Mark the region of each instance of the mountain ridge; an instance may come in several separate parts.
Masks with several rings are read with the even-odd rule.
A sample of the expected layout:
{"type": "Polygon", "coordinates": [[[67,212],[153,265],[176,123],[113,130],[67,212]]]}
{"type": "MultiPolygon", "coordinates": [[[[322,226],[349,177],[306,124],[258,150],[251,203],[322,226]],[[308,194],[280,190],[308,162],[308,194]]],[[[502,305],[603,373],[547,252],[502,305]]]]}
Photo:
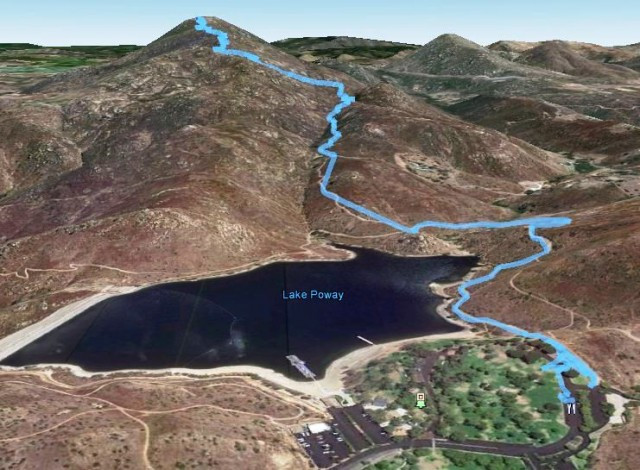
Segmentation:
{"type": "Polygon", "coordinates": [[[621,65],[607,64],[593,61],[586,58],[576,52],[568,45],[564,42],[560,41],[548,41],[525,51],[516,59],[516,62],[531,66],[541,67],[546,69],[571,75],[618,79],[616,78],[629,79],[635,79],[640,78],[640,74],[621,65]]]}
{"type": "Polygon", "coordinates": [[[518,64],[506,59],[499,54],[460,36],[453,34],[442,34],[411,54],[387,66],[385,70],[391,70],[397,72],[405,72],[441,75],[483,75],[487,76],[516,75],[531,75],[544,76],[550,73],[518,64]]]}
{"type": "MultiPolygon", "coordinates": [[[[110,63],[60,74],[0,98],[0,163],[3,176],[0,212],[2,275],[0,279],[1,334],[8,334],[44,317],[71,299],[115,285],[143,285],[233,272],[276,260],[344,259],[346,254],[327,243],[342,241],[407,255],[478,254],[482,259],[481,269],[529,255],[538,248],[522,230],[456,232],[427,229],[416,235],[385,233],[385,228],[322,196],[317,187],[327,168],[327,160],[315,151],[330,133],[325,115],[338,103],[334,90],[306,86],[245,60],[211,53],[216,39],[195,33],[192,20],[181,24],[145,48],[110,63]]],[[[366,83],[333,68],[338,60],[311,64],[221,20],[210,18],[209,23],[228,32],[233,47],[249,50],[268,61],[307,76],[342,81],[358,100],[340,116],[339,129],[344,135],[335,147],[340,156],[329,184],[331,191],[408,225],[427,218],[455,222],[474,220],[516,220],[528,214],[574,217],[576,224],[539,233],[553,242],[554,252],[518,278],[530,294],[521,298],[505,276],[473,300],[474,313],[494,312],[506,322],[567,337],[571,346],[601,368],[606,347],[589,341],[600,334],[595,323],[633,330],[634,318],[625,308],[614,308],[619,298],[634,306],[638,294],[628,281],[638,254],[638,167],[633,120],[638,86],[631,80],[612,83],[601,76],[575,76],[520,64],[513,59],[452,34],[443,36],[408,54],[356,64],[374,83],[366,83]],[[579,313],[562,323],[548,303],[535,303],[540,296],[579,313]],[[568,147],[587,131],[580,148],[568,147]]],[[[613,385],[629,392],[634,373],[629,359],[639,347],[626,337],[624,367],[613,364],[604,372],[613,385]]]]}

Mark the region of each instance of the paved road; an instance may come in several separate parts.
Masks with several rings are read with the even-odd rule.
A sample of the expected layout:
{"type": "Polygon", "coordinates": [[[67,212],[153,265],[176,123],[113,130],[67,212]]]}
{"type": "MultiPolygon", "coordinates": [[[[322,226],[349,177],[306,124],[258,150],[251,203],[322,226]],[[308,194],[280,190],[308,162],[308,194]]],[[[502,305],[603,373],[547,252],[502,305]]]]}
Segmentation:
{"type": "Polygon", "coordinates": [[[330,408],[329,411],[336,421],[339,430],[350,445],[356,452],[363,450],[370,446],[369,442],[361,434],[350,422],[344,410],[340,408],[330,408]]]}
{"type": "Polygon", "coordinates": [[[377,446],[366,450],[356,455],[350,459],[339,464],[333,468],[337,470],[350,470],[361,469],[364,462],[383,456],[393,450],[404,450],[416,448],[431,448],[434,443],[436,448],[485,453],[489,454],[518,457],[525,457],[530,449],[510,448],[508,444],[496,445],[492,444],[474,444],[469,442],[459,443],[442,439],[436,439],[433,441],[429,439],[423,440],[418,439],[416,440],[409,440],[377,446]]]}
{"type": "Polygon", "coordinates": [[[380,425],[368,416],[361,405],[355,405],[343,408],[347,414],[366,435],[372,443],[379,445],[392,442],[390,438],[384,431],[380,425]]]}
{"type": "MultiPolygon", "coordinates": [[[[436,448],[449,449],[522,458],[531,469],[541,469],[543,464],[551,462],[554,467],[564,470],[569,470],[574,468],[567,458],[586,448],[591,442],[589,435],[579,429],[583,421],[579,414],[568,414],[565,407],[565,422],[569,428],[567,434],[561,439],[553,443],[538,447],[530,444],[514,444],[475,440],[456,442],[444,439],[410,439],[376,446],[368,449],[337,465],[334,469],[345,470],[362,469],[362,462],[378,458],[394,450],[418,448],[431,448],[434,444],[436,448]],[[566,449],[566,444],[577,439],[579,437],[583,440],[572,450],[566,449]]],[[[600,401],[604,399],[603,393],[598,390],[591,390],[590,395],[592,412],[599,428],[605,425],[609,419],[600,410],[600,401]]],[[[569,380],[565,379],[565,384],[573,394],[581,387],[573,385],[569,380]]]]}
{"type": "MultiPolygon", "coordinates": [[[[488,221],[461,223],[442,222],[427,220],[408,226],[342,197],[327,188],[339,155],[331,150],[342,135],[339,131],[338,115],[355,101],[355,97],[348,94],[342,82],[314,79],[263,61],[258,55],[247,51],[231,49],[228,33],[210,27],[204,17],[197,17],[195,29],[218,38],[218,45],[211,48],[215,53],[237,57],[241,57],[299,82],[314,86],[335,88],[340,101],[327,116],[327,120],[330,124],[330,138],[318,147],[318,152],[330,159],[320,185],[320,191],[322,195],[337,203],[350,208],[361,214],[406,233],[415,234],[424,228],[440,228],[456,230],[466,230],[479,228],[496,229],[519,227],[527,227],[530,240],[539,246],[542,250],[525,258],[496,265],[490,273],[464,282],[457,288],[460,296],[450,309],[462,320],[472,324],[487,324],[501,329],[517,336],[540,340],[554,347],[556,351],[556,360],[544,365],[544,370],[560,371],[560,367],[570,367],[589,379],[592,388],[599,382],[596,373],[585,362],[556,340],[540,333],[532,333],[488,317],[475,317],[464,312],[461,308],[471,297],[468,288],[493,280],[501,271],[527,265],[550,253],[552,248],[551,243],[536,233],[538,229],[559,227],[571,224],[571,219],[566,217],[537,217],[496,222],[488,221]]],[[[352,435],[353,443],[347,434],[350,426],[349,420],[339,412],[333,415],[340,424],[345,426],[343,432],[356,451],[366,447],[366,441],[357,431],[352,435]]],[[[559,376],[558,384],[561,390],[560,398],[563,403],[572,403],[574,399],[565,381],[559,376]]],[[[572,426],[567,436],[568,440],[579,434],[579,430],[572,426]]],[[[563,440],[549,446],[553,448],[564,445],[563,440]]],[[[540,456],[541,450],[536,448],[535,453],[540,456]]]]}
{"type": "Polygon", "coordinates": [[[523,459],[532,468],[536,469],[540,468],[540,460],[532,458],[532,451],[535,451],[535,447],[528,445],[511,444],[501,443],[494,443],[482,441],[474,441],[456,442],[443,439],[423,439],[414,439],[377,446],[366,450],[356,455],[350,459],[339,464],[333,468],[337,470],[350,470],[361,469],[363,466],[363,462],[372,460],[388,453],[392,450],[404,450],[418,448],[430,448],[449,449],[462,451],[482,453],[511,457],[518,457],[523,459]]]}

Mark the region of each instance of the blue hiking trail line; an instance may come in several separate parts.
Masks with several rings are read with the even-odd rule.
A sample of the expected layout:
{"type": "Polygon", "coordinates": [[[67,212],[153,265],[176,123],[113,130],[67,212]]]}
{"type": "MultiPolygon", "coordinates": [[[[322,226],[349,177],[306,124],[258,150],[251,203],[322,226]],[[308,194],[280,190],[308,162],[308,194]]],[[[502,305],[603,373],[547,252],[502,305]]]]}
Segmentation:
{"type": "Polygon", "coordinates": [[[318,147],[317,151],[330,160],[320,186],[321,194],[334,201],[372,219],[409,234],[417,234],[422,228],[436,228],[456,230],[485,229],[496,229],[518,227],[528,227],[528,233],[531,240],[540,246],[542,250],[528,257],[507,263],[497,265],[489,274],[469,280],[461,284],[458,289],[460,297],[452,307],[452,311],[462,320],[468,323],[489,325],[528,339],[540,340],[554,347],[556,351],[556,359],[542,366],[541,370],[554,372],[561,391],[557,396],[562,403],[575,403],[575,399],[564,383],[562,373],[573,369],[588,379],[588,387],[593,389],[598,383],[598,376],[585,362],[561,343],[554,339],[539,333],[533,333],[488,317],[473,317],[460,309],[471,297],[468,288],[494,279],[501,271],[528,265],[551,252],[551,245],[547,240],[536,234],[536,229],[566,226],[572,222],[568,217],[538,217],[499,222],[481,221],[466,223],[452,223],[433,221],[423,221],[411,226],[404,225],[342,197],[328,190],[327,187],[339,155],[331,149],[342,136],[338,128],[337,116],[346,108],[355,102],[355,98],[347,93],[343,83],[335,81],[315,79],[286,70],[264,61],[257,55],[246,51],[229,48],[230,42],[227,32],[211,28],[204,17],[197,17],[195,29],[216,37],[220,45],[212,47],[213,52],[228,56],[240,57],[277,72],[296,81],[317,87],[334,88],[340,101],[325,118],[330,125],[331,137],[318,147]]]}

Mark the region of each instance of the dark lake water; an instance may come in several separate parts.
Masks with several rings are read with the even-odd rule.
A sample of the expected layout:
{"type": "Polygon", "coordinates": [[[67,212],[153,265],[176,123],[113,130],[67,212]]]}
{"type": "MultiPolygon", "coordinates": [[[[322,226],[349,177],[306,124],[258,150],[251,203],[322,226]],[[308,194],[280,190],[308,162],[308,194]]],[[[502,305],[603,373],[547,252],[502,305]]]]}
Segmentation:
{"type": "Polygon", "coordinates": [[[124,369],[153,369],[173,367],[205,368],[241,364],[262,366],[276,370],[296,379],[302,378],[285,357],[291,354],[298,355],[320,378],[333,360],[365,344],[358,335],[377,343],[431,334],[458,331],[457,327],[437,316],[436,307],[440,300],[426,288],[430,282],[460,279],[477,262],[474,257],[397,257],[370,250],[348,248],[357,254],[356,258],[342,262],[280,262],[237,275],[192,282],[181,282],[159,285],[103,301],[3,360],[1,364],[15,366],[48,363],[62,363],[78,365],[88,371],[106,371],[124,369]],[[287,295],[307,297],[287,300],[283,299],[283,291],[287,295]]]}

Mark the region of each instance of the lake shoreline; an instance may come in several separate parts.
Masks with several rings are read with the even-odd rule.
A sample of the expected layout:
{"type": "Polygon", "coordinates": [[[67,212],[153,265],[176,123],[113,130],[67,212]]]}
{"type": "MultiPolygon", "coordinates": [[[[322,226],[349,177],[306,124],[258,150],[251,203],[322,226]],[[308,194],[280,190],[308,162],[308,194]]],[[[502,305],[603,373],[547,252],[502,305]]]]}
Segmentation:
{"type": "Polygon", "coordinates": [[[36,369],[44,371],[64,370],[79,378],[115,377],[120,376],[124,377],[131,375],[155,378],[197,377],[201,378],[228,375],[254,375],[268,382],[273,386],[279,386],[300,393],[306,394],[318,398],[326,398],[338,395],[344,395],[344,383],[343,378],[346,372],[358,369],[371,361],[385,356],[401,349],[410,344],[422,342],[430,342],[448,339],[465,340],[477,339],[480,335],[468,330],[449,333],[436,334],[372,345],[362,347],[348,353],[332,362],[327,369],[322,379],[313,381],[296,381],[275,370],[257,366],[243,365],[222,366],[208,369],[171,368],[159,369],[131,369],[96,372],[87,371],[76,365],[64,364],[36,364],[22,367],[0,366],[0,372],[11,372],[36,369]]]}
{"type": "Polygon", "coordinates": [[[354,258],[356,254],[347,250],[338,248],[332,245],[325,246],[337,251],[347,251],[348,255],[343,259],[297,259],[287,254],[274,255],[257,261],[225,270],[186,275],[181,277],[132,286],[120,286],[106,285],[100,291],[76,301],[70,303],[53,312],[43,319],[24,328],[8,335],[0,339],[0,362],[17,351],[76,317],[98,303],[113,297],[133,293],[148,288],[156,287],[177,282],[196,282],[208,279],[238,275],[272,264],[282,262],[343,262],[354,258]]]}
{"type": "MultiPolygon", "coordinates": [[[[272,369],[257,366],[245,365],[222,366],[208,369],[173,368],[159,369],[133,369],[93,372],[87,371],[77,365],[63,364],[38,364],[20,367],[0,366],[0,371],[15,371],[33,369],[53,371],[63,369],[80,378],[126,376],[131,374],[157,378],[196,377],[208,377],[230,375],[254,375],[276,387],[280,387],[319,398],[326,398],[337,395],[344,396],[344,377],[347,372],[358,370],[371,361],[388,355],[410,344],[425,342],[431,342],[448,339],[463,340],[477,340],[482,334],[471,331],[470,326],[460,321],[455,321],[454,317],[446,308],[457,299],[446,296],[444,291],[464,281],[460,281],[446,284],[431,283],[429,287],[442,299],[437,308],[437,312],[447,321],[463,328],[461,331],[450,333],[440,333],[365,346],[352,351],[336,359],[326,368],[323,378],[315,381],[298,381],[272,369]]],[[[112,293],[109,296],[122,294],[112,293]]]]}
{"type": "Polygon", "coordinates": [[[121,287],[111,286],[106,286],[100,292],[68,304],[52,313],[43,319],[35,323],[5,337],[0,340],[0,361],[6,358],[62,325],[73,319],[98,303],[113,297],[133,293],[144,287],[130,286],[121,287]]]}
{"type": "MultiPolygon", "coordinates": [[[[77,365],[60,363],[36,362],[22,366],[0,366],[0,370],[18,370],[28,368],[63,368],[80,377],[109,376],[121,374],[140,373],[153,376],[183,374],[199,376],[216,375],[231,373],[254,374],[274,384],[316,396],[328,396],[342,392],[342,376],[345,370],[362,365],[374,358],[390,353],[406,344],[422,341],[433,341],[446,338],[455,339],[476,337],[469,326],[459,321],[447,309],[455,299],[446,294],[445,289],[460,284],[466,278],[473,275],[474,267],[461,279],[447,283],[430,282],[424,286],[438,301],[434,308],[436,316],[446,323],[462,330],[452,332],[424,334],[416,337],[407,337],[397,340],[393,339],[347,351],[324,367],[322,378],[312,382],[297,381],[266,365],[255,366],[238,364],[198,369],[179,367],[143,369],[137,367],[90,372],[77,365]]],[[[170,283],[164,282],[158,284],[122,287],[107,286],[100,292],[62,307],[44,319],[0,340],[0,360],[4,360],[12,354],[86,311],[93,306],[110,298],[136,292],[148,288],[170,283]]],[[[229,277],[275,263],[287,263],[286,259],[277,258],[261,260],[232,273],[227,272],[206,278],[229,277]]],[[[348,254],[345,260],[328,260],[332,262],[347,261],[358,256],[356,252],[343,247],[332,247],[348,254]]],[[[451,258],[451,256],[440,255],[438,256],[425,256],[420,258],[451,258]]],[[[405,257],[384,252],[378,252],[385,255],[401,258],[405,257]]],[[[307,262],[321,262],[326,260],[303,260],[307,262]]]]}

